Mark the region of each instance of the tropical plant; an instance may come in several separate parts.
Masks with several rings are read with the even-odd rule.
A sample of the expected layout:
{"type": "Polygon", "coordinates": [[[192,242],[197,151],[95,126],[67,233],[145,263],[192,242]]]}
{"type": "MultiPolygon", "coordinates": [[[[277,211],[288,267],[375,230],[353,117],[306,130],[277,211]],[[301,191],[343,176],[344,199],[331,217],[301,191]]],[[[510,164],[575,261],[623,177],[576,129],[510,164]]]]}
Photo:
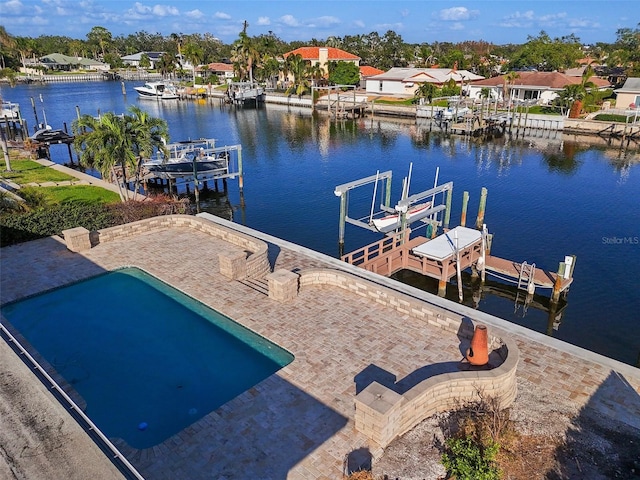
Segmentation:
{"type": "Polygon", "coordinates": [[[329,76],[329,80],[332,84],[341,85],[357,85],[360,80],[360,72],[358,66],[351,62],[336,62],[335,67],[333,67],[329,76]]]}
{"type": "Polygon", "coordinates": [[[161,55],[156,65],[157,68],[164,77],[173,73],[176,69],[176,61],[175,56],[167,52],[166,52],[161,55]]]}
{"type": "Polygon", "coordinates": [[[423,98],[427,99],[428,103],[431,103],[437,91],[437,87],[432,83],[426,82],[422,82],[418,88],[415,93],[415,98],[423,98]]]}
{"type": "Polygon", "coordinates": [[[301,97],[309,88],[309,83],[306,77],[307,66],[306,62],[300,54],[288,55],[285,61],[287,71],[293,75],[293,83],[289,86],[285,92],[286,95],[290,95],[295,94],[301,97]]]}
{"type": "Polygon", "coordinates": [[[203,51],[201,47],[195,43],[190,42],[183,46],[182,54],[187,61],[192,65],[193,79],[193,86],[197,85],[196,84],[196,67],[200,64],[203,59],[203,51]]]}
{"type": "Polygon", "coordinates": [[[133,106],[128,109],[132,114],[119,116],[111,112],[104,114],[97,118],[86,114],[73,122],[73,130],[75,135],[74,146],[80,154],[80,163],[86,167],[94,168],[99,171],[103,178],[111,178],[115,180],[119,188],[122,200],[128,199],[129,191],[126,187],[128,182],[127,177],[129,172],[134,172],[137,179],[140,166],[140,159],[144,156],[150,156],[154,148],[164,149],[164,143],[163,138],[167,137],[168,128],[165,120],[153,119],[137,107],[133,106]]]}
{"type": "Polygon", "coordinates": [[[238,72],[238,76],[240,80],[244,80],[248,78],[251,83],[253,80],[253,69],[260,59],[260,54],[254,45],[251,38],[247,35],[246,31],[248,24],[245,20],[243,30],[239,35],[239,39],[234,42],[232,49],[232,60],[234,64],[234,70],[238,72]]]}

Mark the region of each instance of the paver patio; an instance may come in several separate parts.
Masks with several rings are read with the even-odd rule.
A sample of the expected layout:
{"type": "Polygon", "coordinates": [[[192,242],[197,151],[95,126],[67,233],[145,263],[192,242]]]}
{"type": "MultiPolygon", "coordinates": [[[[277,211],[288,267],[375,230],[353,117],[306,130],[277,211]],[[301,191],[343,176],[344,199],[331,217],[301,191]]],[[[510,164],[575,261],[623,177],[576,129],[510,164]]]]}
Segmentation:
{"type": "MultiPolygon", "coordinates": [[[[457,336],[367,300],[350,292],[332,287],[305,287],[293,301],[282,304],[238,281],[232,281],[220,275],[217,252],[229,247],[225,242],[193,229],[173,228],[98,245],[83,253],[68,252],[63,240],[54,237],[2,249],[1,304],[123,266],[137,266],[239,322],[291,352],[296,359],[286,367],[160,445],[147,450],[133,450],[119,441],[115,443],[146,479],[203,478],[310,479],[341,478],[345,456],[360,448],[369,449],[374,457],[382,451],[354,429],[354,396],[374,379],[386,383],[403,380],[406,386],[442,369],[453,368],[462,357],[462,342],[457,336]]],[[[594,408],[640,428],[640,370],[563,343],[476,311],[478,319],[502,335],[512,335],[521,350],[517,377],[541,384],[581,406],[594,408]]],[[[316,267],[337,268],[336,260],[277,240],[252,232],[270,242],[275,267],[290,270],[316,267]]],[[[424,292],[419,292],[388,279],[379,279],[384,284],[454,309],[464,308],[424,292]]]]}

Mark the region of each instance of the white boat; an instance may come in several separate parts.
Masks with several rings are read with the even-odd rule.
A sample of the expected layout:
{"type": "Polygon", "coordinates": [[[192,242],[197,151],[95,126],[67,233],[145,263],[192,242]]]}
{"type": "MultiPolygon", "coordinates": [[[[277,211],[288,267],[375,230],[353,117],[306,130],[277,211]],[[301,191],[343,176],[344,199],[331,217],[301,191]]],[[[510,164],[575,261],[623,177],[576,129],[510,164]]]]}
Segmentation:
{"type": "Polygon", "coordinates": [[[6,101],[2,101],[1,105],[0,116],[0,120],[4,120],[5,118],[10,119],[16,119],[20,118],[20,109],[19,104],[6,101]]]}
{"type": "Polygon", "coordinates": [[[178,90],[171,82],[155,81],[153,82],[147,82],[142,86],[133,87],[141,98],[148,98],[166,100],[173,100],[179,98],[178,90]]]}
{"type": "MultiPolygon", "coordinates": [[[[371,224],[381,233],[387,233],[400,227],[401,217],[399,213],[398,213],[371,220],[371,224]]],[[[407,222],[419,219],[420,215],[424,213],[431,208],[431,202],[427,202],[413,206],[406,212],[406,218],[407,222]]]]}
{"type": "Polygon", "coordinates": [[[167,145],[169,153],[168,157],[159,156],[158,158],[146,161],[142,165],[146,172],[160,178],[172,178],[191,177],[195,174],[203,176],[223,176],[229,174],[230,147],[215,147],[215,139],[202,139],[193,141],[188,141],[167,145]]]}

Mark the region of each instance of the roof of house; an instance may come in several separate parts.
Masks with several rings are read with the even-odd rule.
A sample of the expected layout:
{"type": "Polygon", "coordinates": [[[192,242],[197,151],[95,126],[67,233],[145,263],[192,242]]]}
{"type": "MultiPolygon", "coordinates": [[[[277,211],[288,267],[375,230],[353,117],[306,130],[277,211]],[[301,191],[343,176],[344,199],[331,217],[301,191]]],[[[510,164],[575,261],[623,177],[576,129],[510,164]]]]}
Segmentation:
{"type": "Polygon", "coordinates": [[[359,68],[361,76],[366,77],[377,75],[378,75],[385,72],[384,71],[371,66],[360,66],[359,68]]]}
{"type": "Polygon", "coordinates": [[[286,58],[290,55],[300,54],[304,60],[317,60],[321,57],[319,53],[321,48],[326,49],[328,54],[328,60],[359,60],[360,57],[340,49],[332,47],[302,47],[286,53],[282,56],[286,58]]]}
{"type": "MultiPolygon", "coordinates": [[[[214,63],[210,63],[206,66],[209,71],[220,72],[233,72],[233,65],[219,62],[212,62],[214,63]]],[[[206,65],[202,65],[198,67],[197,66],[196,70],[203,70],[205,66],[206,65]]]]}
{"type": "Polygon", "coordinates": [[[483,79],[484,77],[474,74],[466,70],[455,70],[451,68],[422,68],[394,67],[389,70],[381,74],[370,77],[371,79],[380,80],[422,83],[444,83],[452,79],[457,82],[483,79]]]}
{"type": "Polygon", "coordinates": [[[96,66],[102,66],[106,65],[105,63],[95,60],[82,57],[74,57],[58,53],[53,53],[40,58],[40,62],[47,64],[66,65],[96,66]]]}
{"type": "MultiPolygon", "coordinates": [[[[514,86],[544,88],[562,90],[568,85],[575,84],[579,84],[583,81],[581,77],[571,76],[558,72],[530,72],[520,71],[515,79],[510,83],[514,86]]],[[[501,76],[489,78],[472,82],[474,86],[504,86],[506,74],[501,76]]],[[[598,88],[602,88],[610,86],[610,82],[605,79],[597,77],[590,77],[589,81],[593,82],[598,88]]]]}
{"type": "Polygon", "coordinates": [[[636,77],[628,77],[625,82],[621,89],[614,90],[617,93],[640,93],[640,78],[636,77]]]}
{"type": "Polygon", "coordinates": [[[128,55],[122,57],[120,58],[124,61],[140,61],[143,54],[144,54],[151,60],[157,60],[165,53],[163,52],[139,52],[134,54],[128,55]]]}

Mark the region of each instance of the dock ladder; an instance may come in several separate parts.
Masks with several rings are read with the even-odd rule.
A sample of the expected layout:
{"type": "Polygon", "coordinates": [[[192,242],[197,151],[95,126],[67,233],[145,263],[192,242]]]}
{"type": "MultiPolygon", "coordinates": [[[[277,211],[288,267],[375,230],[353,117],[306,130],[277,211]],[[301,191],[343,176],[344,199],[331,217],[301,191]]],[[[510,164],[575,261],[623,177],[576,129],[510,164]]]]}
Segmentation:
{"type": "Polygon", "coordinates": [[[522,316],[523,318],[526,314],[535,289],[535,285],[534,281],[535,275],[535,263],[529,264],[525,261],[521,264],[517,287],[517,293],[514,306],[514,314],[518,312],[520,306],[523,307],[522,316]],[[526,291],[526,295],[522,299],[521,292],[526,291]]]}
{"type": "Polygon", "coordinates": [[[529,264],[525,261],[521,265],[517,286],[518,290],[524,290],[531,294],[534,293],[535,287],[534,278],[535,280],[535,270],[536,268],[535,263],[529,264]]]}

